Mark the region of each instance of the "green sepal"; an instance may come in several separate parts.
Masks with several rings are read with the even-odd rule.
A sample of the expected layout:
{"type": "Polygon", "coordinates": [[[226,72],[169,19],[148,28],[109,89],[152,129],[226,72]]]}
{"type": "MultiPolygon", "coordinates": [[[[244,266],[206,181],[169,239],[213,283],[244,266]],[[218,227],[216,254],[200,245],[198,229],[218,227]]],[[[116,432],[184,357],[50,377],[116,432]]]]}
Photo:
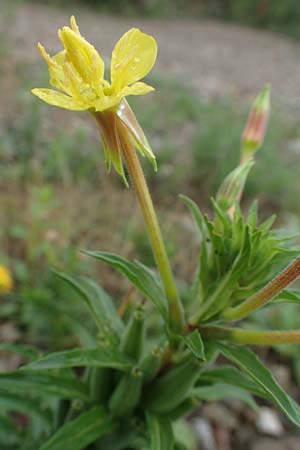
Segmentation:
{"type": "Polygon", "coordinates": [[[122,376],[115,389],[108,403],[109,409],[114,416],[119,417],[130,414],[138,404],[141,396],[142,382],[142,373],[139,368],[134,368],[131,373],[126,374],[122,376]]]}
{"type": "Polygon", "coordinates": [[[145,340],[145,319],[144,312],[141,308],[137,308],[130,317],[125,329],[120,345],[120,352],[136,361],[138,361],[141,356],[143,352],[145,340]]]}
{"type": "Polygon", "coordinates": [[[152,385],[147,388],[144,397],[144,404],[146,409],[152,412],[159,413],[168,413],[174,409],[187,398],[202,369],[202,367],[197,359],[193,356],[189,356],[187,360],[171,369],[160,377],[155,380],[152,385]]]}
{"type": "Polygon", "coordinates": [[[155,347],[146,355],[142,359],[139,364],[139,367],[143,374],[143,384],[147,384],[151,382],[155,377],[159,371],[161,365],[163,352],[161,348],[159,347],[155,347]]]}
{"type": "Polygon", "coordinates": [[[111,388],[112,380],[112,373],[111,369],[105,368],[98,368],[93,367],[90,370],[88,382],[89,386],[90,398],[91,403],[101,406],[104,406],[108,401],[111,388]]]}

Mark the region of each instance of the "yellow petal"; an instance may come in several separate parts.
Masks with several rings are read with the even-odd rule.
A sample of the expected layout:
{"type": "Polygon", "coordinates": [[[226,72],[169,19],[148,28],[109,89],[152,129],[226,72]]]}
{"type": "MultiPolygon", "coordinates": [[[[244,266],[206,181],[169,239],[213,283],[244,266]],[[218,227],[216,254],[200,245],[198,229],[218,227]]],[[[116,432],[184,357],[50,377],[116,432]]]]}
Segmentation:
{"type": "Polygon", "coordinates": [[[146,94],[150,92],[155,90],[153,87],[145,83],[141,82],[137,82],[133,84],[133,85],[125,87],[126,88],[122,89],[120,94],[124,97],[130,95],[141,95],[146,94]]]}
{"type": "Polygon", "coordinates": [[[116,45],[112,53],[111,68],[111,81],[113,89],[117,91],[141,79],[150,72],[155,62],[157,53],[157,44],[155,39],[151,36],[141,32],[139,29],[133,28],[123,35],[116,45]]]}
{"type": "Polygon", "coordinates": [[[123,97],[119,94],[116,95],[108,96],[104,96],[95,101],[93,106],[94,106],[96,112],[100,112],[111,109],[118,105],[123,97]]]}
{"type": "Polygon", "coordinates": [[[70,19],[70,25],[72,30],[79,35],[80,35],[79,27],[78,26],[75,19],[74,15],[72,15],[70,19]]]}
{"type": "Polygon", "coordinates": [[[61,55],[60,54],[64,52],[59,53],[60,57],[58,60],[57,55],[56,56],[51,58],[50,56],[45,49],[39,42],[38,44],[38,48],[43,58],[47,64],[48,66],[51,79],[50,78],[50,83],[54,86],[60,89],[64,90],[64,76],[63,67],[61,61],[61,55]]]}
{"type": "Polygon", "coordinates": [[[65,27],[61,30],[59,30],[59,37],[63,44],[67,53],[67,58],[73,65],[83,80],[85,82],[96,88],[104,77],[104,63],[96,49],[79,34],[68,27],[65,27]]]}
{"type": "Polygon", "coordinates": [[[90,105],[84,103],[70,97],[62,93],[49,89],[33,89],[31,92],[38,97],[47,103],[56,106],[71,110],[84,110],[89,109],[90,105]]]}

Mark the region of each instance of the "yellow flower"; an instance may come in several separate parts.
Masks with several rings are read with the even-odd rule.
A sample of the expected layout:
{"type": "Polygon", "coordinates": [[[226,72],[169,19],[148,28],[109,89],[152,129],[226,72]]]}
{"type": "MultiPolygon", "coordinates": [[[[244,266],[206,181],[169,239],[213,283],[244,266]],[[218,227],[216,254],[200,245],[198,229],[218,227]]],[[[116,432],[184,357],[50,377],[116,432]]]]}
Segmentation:
{"type": "Polygon", "coordinates": [[[109,170],[111,162],[125,181],[122,159],[122,146],[124,138],[124,131],[138,150],[151,161],[156,170],[156,164],[155,157],[143,132],[125,98],[129,95],[138,95],[145,94],[155,89],[140,80],[148,74],[155,62],[157,53],[157,45],[155,40],[152,36],[142,33],[139,29],[133,28],[126,32],[117,43],[112,53],[110,69],[111,83],[104,79],[104,63],[101,57],[94,47],[82,37],[73,15],[70,21],[71,28],[63,27],[58,33],[59,38],[65,48],[52,58],[41,44],[37,44],[41,54],[48,66],[50,75],[50,84],[57,89],[33,89],[31,92],[49,104],[72,110],[88,110],[95,118],[99,126],[104,148],[107,166],[109,170]]]}
{"type": "Polygon", "coordinates": [[[1,265],[0,266],[0,294],[5,294],[10,293],[13,287],[13,280],[10,272],[5,266],[1,265]]]}

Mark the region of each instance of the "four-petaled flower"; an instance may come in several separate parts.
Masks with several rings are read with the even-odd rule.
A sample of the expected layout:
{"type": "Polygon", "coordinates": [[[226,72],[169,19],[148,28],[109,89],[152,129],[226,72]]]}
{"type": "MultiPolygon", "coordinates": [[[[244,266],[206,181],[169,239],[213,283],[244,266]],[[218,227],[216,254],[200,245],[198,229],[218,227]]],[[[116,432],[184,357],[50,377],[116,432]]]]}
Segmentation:
{"type": "Polygon", "coordinates": [[[125,98],[129,95],[138,95],[145,94],[155,89],[140,80],[148,74],[155,62],[157,53],[157,45],[155,40],[152,36],[142,33],[139,29],[133,28],[126,32],[117,43],[112,54],[110,71],[112,79],[110,83],[104,79],[104,63],[101,57],[94,47],[82,37],[73,15],[70,21],[71,28],[65,27],[58,31],[59,38],[65,49],[51,58],[42,45],[38,44],[39,51],[48,65],[50,74],[50,83],[58,90],[48,89],[33,89],[31,92],[49,104],[72,110],[88,110],[95,118],[99,126],[106,158],[107,168],[109,169],[112,162],[116,170],[126,183],[122,160],[122,148],[128,138],[143,156],[148,157],[156,171],[156,160],[147,140],[134,114],[125,98]]]}

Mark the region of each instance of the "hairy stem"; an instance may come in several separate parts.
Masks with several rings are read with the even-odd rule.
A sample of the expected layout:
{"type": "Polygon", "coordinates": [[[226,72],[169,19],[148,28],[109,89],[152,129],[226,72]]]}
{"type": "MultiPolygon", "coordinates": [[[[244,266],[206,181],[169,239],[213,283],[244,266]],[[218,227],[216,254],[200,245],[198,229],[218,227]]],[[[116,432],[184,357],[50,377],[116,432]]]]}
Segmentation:
{"type": "Polygon", "coordinates": [[[258,309],[278,295],[284,289],[294,281],[300,276],[300,258],[296,258],[293,262],[278,275],[268,284],[258,292],[249,298],[249,299],[237,306],[228,308],[224,311],[223,316],[225,319],[234,320],[238,320],[243,318],[247,316],[254,311],[258,309]]]}

